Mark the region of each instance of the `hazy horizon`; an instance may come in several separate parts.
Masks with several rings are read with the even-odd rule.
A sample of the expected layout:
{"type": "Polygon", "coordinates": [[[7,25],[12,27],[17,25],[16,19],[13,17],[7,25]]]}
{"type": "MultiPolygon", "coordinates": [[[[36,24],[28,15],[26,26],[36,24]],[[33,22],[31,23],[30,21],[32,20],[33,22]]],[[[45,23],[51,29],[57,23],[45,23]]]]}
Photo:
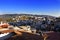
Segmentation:
{"type": "Polygon", "coordinates": [[[56,16],[60,16],[60,0],[0,0],[0,15],[3,14],[17,14],[15,13],[19,14],[22,13],[26,14],[30,14],[43,15],[49,15],[56,16]]]}

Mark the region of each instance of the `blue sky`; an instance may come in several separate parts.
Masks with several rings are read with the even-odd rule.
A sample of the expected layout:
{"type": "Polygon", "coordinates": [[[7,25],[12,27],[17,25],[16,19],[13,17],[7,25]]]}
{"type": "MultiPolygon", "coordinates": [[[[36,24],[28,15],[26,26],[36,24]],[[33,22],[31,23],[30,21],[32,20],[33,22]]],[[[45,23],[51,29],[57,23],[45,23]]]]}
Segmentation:
{"type": "Polygon", "coordinates": [[[20,13],[33,14],[43,15],[47,15],[60,16],[60,0],[0,0],[0,14],[6,14],[11,13],[9,14],[16,13],[20,13]]]}

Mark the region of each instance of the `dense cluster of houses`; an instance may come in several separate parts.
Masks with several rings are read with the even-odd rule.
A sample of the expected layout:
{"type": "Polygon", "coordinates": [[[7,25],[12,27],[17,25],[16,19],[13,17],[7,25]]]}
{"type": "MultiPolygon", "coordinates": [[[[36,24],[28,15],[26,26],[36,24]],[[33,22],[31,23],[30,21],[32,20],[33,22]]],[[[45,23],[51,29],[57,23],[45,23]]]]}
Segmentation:
{"type": "MultiPolygon", "coordinates": [[[[14,27],[17,26],[17,27],[22,26],[30,26],[32,30],[33,29],[44,31],[59,31],[60,27],[60,24],[59,26],[60,22],[58,22],[59,20],[59,18],[55,18],[45,17],[40,17],[32,16],[28,16],[22,15],[24,16],[17,16],[11,19],[16,20],[13,22],[7,22],[8,24],[14,26],[14,27]]],[[[6,24],[5,22],[4,24],[6,24]]],[[[2,24],[2,23],[1,22],[1,24],[2,24]]]]}
{"type": "MultiPolygon", "coordinates": [[[[31,16],[27,16],[23,15],[25,16],[19,16],[12,19],[16,21],[12,22],[5,22],[1,21],[0,24],[0,34],[2,31],[2,33],[6,33],[6,32],[10,34],[10,32],[16,31],[17,35],[18,34],[20,33],[16,30],[22,31],[20,30],[27,32],[35,34],[39,33],[40,34],[44,34],[42,33],[48,31],[52,31],[57,32],[55,31],[60,32],[60,18],[56,17],[58,18],[53,18],[45,17],[41,17],[31,16]],[[6,30],[8,31],[5,31],[6,30]]],[[[6,34],[2,34],[4,35],[6,34]]],[[[8,35],[8,34],[7,33],[7,35],[8,35]]]]}
{"type": "MultiPolygon", "coordinates": [[[[56,26],[58,27],[55,26],[60,23],[57,22],[58,19],[56,18],[42,17],[31,16],[27,16],[23,15],[24,16],[19,16],[15,18],[12,19],[16,19],[16,22],[9,22],[10,25],[16,26],[20,27],[18,26],[27,26],[28,25],[32,27],[30,28],[35,28],[36,30],[49,31],[58,31],[60,27],[56,26]]],[[[60,25],[59,24],[59,26],[60,26],[60,25]]]]}

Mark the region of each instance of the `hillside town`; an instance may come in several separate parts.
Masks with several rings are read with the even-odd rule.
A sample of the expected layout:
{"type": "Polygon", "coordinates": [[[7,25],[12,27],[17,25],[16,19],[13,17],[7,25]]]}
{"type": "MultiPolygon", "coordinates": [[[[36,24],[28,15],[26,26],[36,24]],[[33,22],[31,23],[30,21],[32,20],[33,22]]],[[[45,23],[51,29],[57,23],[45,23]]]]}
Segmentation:
{"type": "MultiPolygon", "coordinates": [[[[14,15],[14,16],[11,14],[11,15],[7,15],[2,17],[2,16],[0,17],[0,40],[10,40],[11,39],[11,40],[17,40],[17,39],[14,39],[14,37],[16,37],[17,36],[18,37],[18,40],[51,40],[50,36],[49,35],[52,33],[53,34],[54,33],[55,34],[56,33],[56,36],[58,34],[60,35],[59,33],[60,33],[60,17],[53,17],[53,16],[48,16],[46,15],[46,16],[43,15],[44,16],[34,15],[34,16],[33,15],[18,15],[18,16],[17,15],[14,15]],[[22,38],[19,39],[19,37],[17,35],[20,35],[21,36],[23,35],[23,37],[27,37],[26,39],[22,38]],[[31,39],[27,38],[30,37],[30,36],[28,36],[29,33],[31,36],[33,36],[31,39]],[[37,35],[38,38],[37,39],[32,39],[35,38],[35,37],[37,35]],[[33,36],[34,34],[35,36],[33,36]],[[22,33],[25,33],[25,34],[22,33]],[[25,34],[26,34],[26,35],[25,34]],[[25,36],[24,35],[25,35],[25,36]],[[27,35],[27,36],[26,35],[27,35]],[[50,39],[49,38],[50,38],[50,39]]],[[[57,40],[58,39],[58,40],[60,40],[60,39],[58,39],[59,37],[57,39],[52,39],[52,40],[57,40]]],[[[54,36],[55,36],[55,35],[54,36]]]]}

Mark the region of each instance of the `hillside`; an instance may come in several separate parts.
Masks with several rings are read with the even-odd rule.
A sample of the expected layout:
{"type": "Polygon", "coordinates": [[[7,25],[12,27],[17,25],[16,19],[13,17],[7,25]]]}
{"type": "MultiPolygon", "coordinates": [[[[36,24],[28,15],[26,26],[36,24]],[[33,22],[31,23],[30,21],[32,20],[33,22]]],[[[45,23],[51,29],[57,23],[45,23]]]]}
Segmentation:
{"type": "Polygon", "coordinates": [[[0,17],[10,17],[21,16],[23,15],[30,16],[42,17],[46,17],[55,18],[54,16],[46,15],[39,15],[27,14],[3,14],[5,15],[0,15],[0,17]]]}

